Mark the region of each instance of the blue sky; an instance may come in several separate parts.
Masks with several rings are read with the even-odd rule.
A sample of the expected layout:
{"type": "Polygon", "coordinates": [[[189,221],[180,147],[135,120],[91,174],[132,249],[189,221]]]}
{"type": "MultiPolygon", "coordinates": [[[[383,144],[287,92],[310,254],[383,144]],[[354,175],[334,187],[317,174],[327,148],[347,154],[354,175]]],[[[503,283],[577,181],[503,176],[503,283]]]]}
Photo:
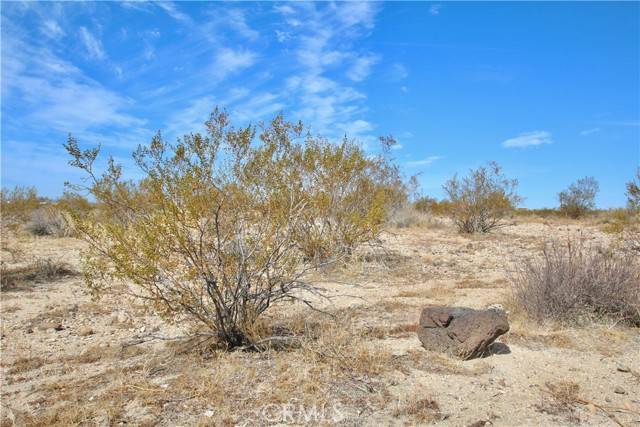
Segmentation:
{"type": "Polygon", "coordinates": [[[599,206],[610,207],[624,205],[624,186],[640,163],[640,3],[506,3],[424,2],[390,3],[218,3],[164,2],[2,3],[2,186],[35,185],[43,195],[58,196],[65,180],[78,180],[61,145],[70,131],[87,146],[99,143],[131,171],[130,152],[160,128],[169,140],[199,128],[215,104],[227,108],[237,123],[266,120],[282,110],[289,119],[305,121],[315,131],[333,139],[345,134],[358,139],[371,153],[376,153],[376,135],[394,134],[401,145],[393,153],[407,176],[419,173],[423,193],[442,198],[441,184],[450,176],[494,159],[503,165],[507,174],[519,179],[525,207],[557,206],[556,194],[578,178],[593,174],[600,183],[599,206]]]}

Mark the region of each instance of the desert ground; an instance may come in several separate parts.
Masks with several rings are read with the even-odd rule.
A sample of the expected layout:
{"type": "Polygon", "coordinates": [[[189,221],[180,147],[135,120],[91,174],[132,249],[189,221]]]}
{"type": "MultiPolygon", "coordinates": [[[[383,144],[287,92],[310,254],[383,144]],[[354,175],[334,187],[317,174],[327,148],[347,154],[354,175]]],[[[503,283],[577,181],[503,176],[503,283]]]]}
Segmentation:
{"type": "Polygon", "coordinates": [[[611,238],[596,223],[518,218],[513,224],[483,236],[459,235],[448,221],[436,218],[418,226],[391,229],[384,234],[381,248],[368,250],[345,265],[315,272],[312,278],[325,295],[312,297],[316,311],[300,303],[282,304],[269,311],[263,327],[302,337],[297,345],[263,351],[224,351],[214,348],[206,337],[174,339],[192,332],[164,322],[134,302],[105,298],[93,302],[79,272],[83,243],[73,238],[37,237],[22,231],[4,233],[1,258],[7,272],[43,259],[64,267],[43,278],[28,276],[1,292],[2,425],[154,425],[177,426],[206,425],[449,425],[454,426],[611,425],[640,426],[640,335],[636,329],[610,324],[590,324],[574,327],[533,323],[511,301],[510,273],[519,259],[536,256],[547,239],[577,236],[605,243],[611,238]],[[421,308],[427,305],[449,305],[484,308],[492,304],[502,304],[508,314],[511,330],[500,339],[493,354],[466,362],[424,350],[415,334],[421,308]]]}

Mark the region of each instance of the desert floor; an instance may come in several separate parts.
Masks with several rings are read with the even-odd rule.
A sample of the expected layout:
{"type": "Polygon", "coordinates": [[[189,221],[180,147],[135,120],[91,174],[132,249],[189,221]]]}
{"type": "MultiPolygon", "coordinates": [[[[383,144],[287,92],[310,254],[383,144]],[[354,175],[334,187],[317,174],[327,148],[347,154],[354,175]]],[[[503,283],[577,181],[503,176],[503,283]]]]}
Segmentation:
{"type": "MultiPolygon", "coordinates": [[[[96,302],[87,294],[80,275],[72,271],[53,281],[28,281],[15,289],[3,289],[1,296],[2,425],[336,425],[505,425],[640,425],[640,335],[637,330],[608,324],[577,327],[540,325],[528,320],[510,301],[509,273],[520,259],[537,255],[546,239],[580,235],[587,240],[605,242],[610,237],[591,224],[521,220],[487,236],[461,236],[447,222],[435,220],[425,226],[392,230],[384,236],[384,250],[371,251],[341,268],[316,273],[314,278],[325,291],[325,298],[315,298],[316,305],[330,315],[314,311],[299,303],[282,305],[269,311],[263,327],[303,336],[298,346],[261,352],[213,350],[207,339],[161,340],[185,334],[177,325],[168,325],[136,304],[108,297],[96,302]],[[499,339],[506,346],[488,357],[463,362],[423,350],[414,332],[422,306],[437,304],[484,308],[498,302],[508,311],[511,331],[499,339]]],[[[33,237],[23,232],[4,234],[2,260],[6,268],[15,268],[41,258],[66,263],[77,272],[83,243],[71,238],[33,237]]]]}

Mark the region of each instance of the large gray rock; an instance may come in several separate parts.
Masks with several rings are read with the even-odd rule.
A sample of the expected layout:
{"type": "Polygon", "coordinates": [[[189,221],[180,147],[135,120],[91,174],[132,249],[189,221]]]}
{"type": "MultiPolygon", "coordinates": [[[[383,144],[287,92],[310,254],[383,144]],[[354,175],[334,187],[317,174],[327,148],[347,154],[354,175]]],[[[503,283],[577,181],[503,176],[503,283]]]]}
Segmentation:
{"type": "Polygon", "coordinates": [[[466,360],[481,356],[487,353],[489,347],[495,339],[509,330],[509,325],[504,311],[491,309],[487,310],[477,310],[461,307],[430,306],[422,310],[417,335],[425,349],[445,353],[466,360]]]}

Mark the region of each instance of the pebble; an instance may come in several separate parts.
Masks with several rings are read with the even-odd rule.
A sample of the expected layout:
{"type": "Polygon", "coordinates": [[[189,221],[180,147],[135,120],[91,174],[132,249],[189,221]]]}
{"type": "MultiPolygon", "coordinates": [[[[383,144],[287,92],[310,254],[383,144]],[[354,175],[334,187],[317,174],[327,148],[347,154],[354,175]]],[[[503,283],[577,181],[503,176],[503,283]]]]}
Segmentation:
{"type": "Polygon", "coordinates": [[[617,371],[622,372],[626,372],[624,373],[630,372],[630,368],[627,366],[623,365],[619,365],[617,368],[617,371]]]}
{"type": "Polygon", "coordinates": [[[622,387],[618,386],[616,386],[614,390],[614,393],[619,394],[626,394],[626,392],[622,387]]]}

